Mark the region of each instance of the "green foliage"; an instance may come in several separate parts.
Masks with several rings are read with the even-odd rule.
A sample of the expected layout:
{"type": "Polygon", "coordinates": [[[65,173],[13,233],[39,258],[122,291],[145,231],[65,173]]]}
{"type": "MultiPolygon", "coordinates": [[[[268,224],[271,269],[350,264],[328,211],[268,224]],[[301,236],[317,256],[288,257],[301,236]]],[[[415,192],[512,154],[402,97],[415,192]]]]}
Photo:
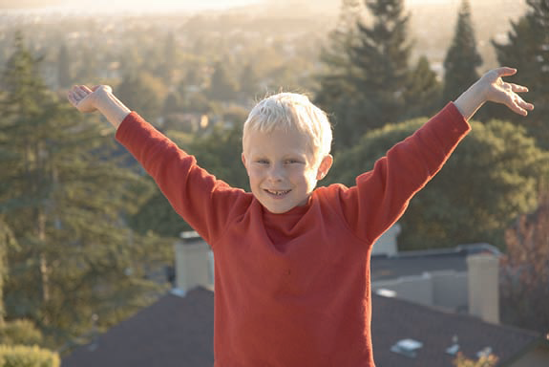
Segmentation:
{"type": "Polygon", "coordinates": [[[407,85],[405,98],[407,102],[407,108],[403,118],[409,119],[410,118],[430,116],[434,114],[442,107],[439,101],[442,88],[437,78],[436,73],[432,70],[428,59],[424,56],[419,58],[416,66],[409,74],[409,79],[407,85]]]}
{"type": "Polygon", "coordinates": [[[57,74],[58,84],[60,88],[66,88],[70,87],[72,83],[71,66],[71,62],[69,54],[67,48],[64,44],[59,50],[57,64],[57,74]]]}
{"type": "Polygon", "coordinates": [[[25,345],[29,346],[42,344],[43,340],[43,335],[30,320],[13,320],[15,321],[6,322],[0,329],[0,345],[25,345]]]}
{"type": "Polygon", "coordinates": [[[439,107],[440,86],[426,58],[420,58],[416,67],[412,69],[408,65],[412,45],[407,38],[408,32],[409,15],[405,13],[403,0],[369,0],[364,2],[372,16],[371,22],[367,23],[360,17],[358,3],[354,1],[344,2],[340,24],[330,35],[329,42],[320,58],[326,68],[319,77],[320,89],[317,94],[316,102],[327,111],[333,112],[334,131],[336,138],[334,146],[336,150],[356,144],[359,138],[366,132],[386,124],[432,113],[439,107]]]}
{"type": "Polygon", "coordinates": [[[358,41],[357,26],[360,19],[359,12],[361,6],[358,0],[343,0],[338,23],[334,30],[330,32],[327,39],[322,48],[320,59],[324,67],[318,78],[319,85],[314,102],[324,109],[332,114],[331,118],[337,138],[334,143],[334,148],[345,147],[355,142],[356,137],[354,123],[356,119],[354,106],[360,104],[355,84],[350,81],[357,78],[360,72],[352,63],[349,51],[358,41]]]}
{"type": "MultiPolygon", "coordinates": [[[[517,75],[509,78],[509,81],[528,86],[530,92],[525,97],[528,101],[532,101],[536,107],[534,111],[530,112],[527,119],[517,116],[510,117],[515,121],[521,120],[531,136],[535,137],[540,146],[549,149],[549,121],[547,117],[549,112],[549,4],[546,0],[527,0],[528,12],[516,22],[511,22],[512,29],[508,34],[508,42],[502,43],[492,42],[496,50],[499,64],[515,67],[519,70],[517,75]]],[[[506,112],[504,108],[493,105],[490,109],[492,115],[499,116],[506,112]]]]}
{"type": "Polygon", "coordinates": [[[398,121],[403,114],[406,102],[404,96],[409,69],[409,58],[411,50],[411,45],[407,39],[409,16],[404,13],[404,0],[367,0],[366,5],[374,17],[373,24],[368,26],[361,22],[358,25],[358,39],[356,44],[349,50],[351,62],[357,71],[357,77],[354,81],[357,91],[360,95],[360,105],[363,109],[358,113],[359,119],[355,121],[356,133],[362,136],[362,132],[382,126],[387,123],[398,121]]]}
{"type": "Polygon", "coordinates": [[[65,339],[87,332],[92,314],[100,315],[101,327],[115,324],[150,302],[158,286],[145,278],[145,268],[167,258],[165,252],[157,250],[160,242],[157,238],[134,235],[126,226],[124,218],[132,214],[149,195],[151,188],[139,175],[117,164],[111,130],[107,135],[102,123],[96,119],[86,119],[66,103],[60,103],[55,95],[46,89],[37,72],[38,62],[29,51],[20,36],[16,42],[16,48],[2,79],[5,93],[0,97],[0,123],[2,154],[0,158],[0,215],[18,244],[8,249],[7,261],[10,275],[4,285],[6,314],[12,319],[30,319],[50,338],[65,339]]]}
{"type": "Polygon", "coordinates": [[[457,23],[453,40],[447,52],[444,62],[444,68],[445,72],[444,76],[443,103],[454,100],[471,85],[478,80],[479,76],[476,70],[482,63],[482,59],[476,48],[476,42],[473,24],[471,18],[471,10],[468,0],[463,0],[459,11],[457,23]]]}
{"type": "Polygon", "coordinates": [[[161,115],[162,107],[162,102],[165,97],[165,88],[161,80],[146,72],[142,72],[135,74],[127,74],[116,88],[115,92],[124,103],[131,109],[137,111],[148,121],[155,123],[161,115]]]}
{"type": "Polygon", "coordinates": [[[217,62],[214,67],[214,72],[212,76],[210,86],[208,92],[208,96],[212,99],[216,101],[222,101],[226,102],[235,100],[238,87],[237,83],[235,79],[229,72],[225,63],[221,62],[217,62]]]}
{"type": "Polygon", "coordinates": [[[36,346],[31,347],[25,346],[10,346],[0,345],[0,367],[59,367],[61,363],[59,356],[57,353],[44,349],[42,349],[36,346]]]}
{"type": "MultiPolygon", "coordinates": [[[[549,162],[547,154],[536,147],[534,140],[526,136],[524,129],[505,122],[494,120],[485,125],[472,121],[473,130],[461,143],[438,175],[412,200],[406,213],[401,220],[403,231],[399,238],[400,250],[448,247],[469,243],[486,242],[503,247],[503,232],[509,222],[519,214],[532,209],[536,205],[538,185],[543,177],[547,177],[549,162]]],[[[332,180],[353,185],[356,176],[371,169],[375,161],[396,143],[409,136],[426,121],[421,119],[389,125],[365,135],[357,145],[337,155],[331,175],[332,180]]]]}

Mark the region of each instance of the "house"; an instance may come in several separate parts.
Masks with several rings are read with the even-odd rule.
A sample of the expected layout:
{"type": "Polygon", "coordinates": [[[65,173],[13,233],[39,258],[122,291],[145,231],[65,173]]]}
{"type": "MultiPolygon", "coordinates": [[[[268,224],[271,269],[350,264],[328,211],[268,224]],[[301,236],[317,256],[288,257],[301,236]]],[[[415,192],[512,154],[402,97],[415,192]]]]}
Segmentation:
{"type": "MultiPolygon", "coordinates": [[[[547,366],[549,361],[549,341],[536,333],[511,327],[492,324],[471,316],[453,313],[395,298],[385,297],[373,294],[372,299],[373,314],[372,323],[372,336],[376,363],[382,367],[399,366],[451,366],[458,350],[471,358],[476,358],[479,353],[489,351],[497,356],[502,365],[517,367],[536,367],[547,366]]],[[[154,304],[138,313],[97,338],[92,344],[80,347],[62,360],[62,367],[121,367],[125,366],[140,367],[211,367],[213,363],[213,290],[202,287],[197,287],[187,292],[184,297],[173,294],[167,294],[154,304]]]]}
{"type": "MultiPolygon", "coordinates": [[[[549,366],[549,336],[499,324],[497,300],[497,250],[487,244],[475,244],[448,250],[386,255],[380,254],[372,256],[372,333],[375,361],[380,366],[451,366],[459,351],[470,358],[477,358],[483,353],[492,353],[498,357],[499,365],[517,367],[549,366]]],[[[98,337],[92,344],[77,348],[62,361],[62,367],[112,366],[153,367],[189,366],[196,367],[213,366],[213,258],[207,244],[194,233],[185,233],[175,246],[176,258],[175,287],[171,293],[164,296],[152,305],[98,337]]]]}

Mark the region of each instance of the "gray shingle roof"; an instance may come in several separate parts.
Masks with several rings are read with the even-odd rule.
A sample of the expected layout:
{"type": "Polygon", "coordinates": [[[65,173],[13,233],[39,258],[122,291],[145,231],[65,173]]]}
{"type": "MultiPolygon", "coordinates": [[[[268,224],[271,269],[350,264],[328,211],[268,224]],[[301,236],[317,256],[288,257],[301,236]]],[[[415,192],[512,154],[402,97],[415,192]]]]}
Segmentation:
{"type": "MultiPolygon", "coordinates": [[[[170,294],[164,296],[159,301],[118,325],[99,337],[96,349],[92,351],[86,346],[78,348],[69,356],[63,359],[62,367],[86,367],[90,366],[113,367],[177,367],[211,367],[213,363],[213,292],[203,288],[195,288],[183,298],[170,294]]],[[[490,346],[501,362],[505,362],[537,344],[541,338],[539,334],[506,326],[488,324],[474,317],[446,312],[438,309],[415,304],[407,301],[372,295],[373,310],[372,331],[374,354],[377,365],[383,367],[400,366],[451,366],[452,356],[446,354],[445,349],[451,345],[453,336],[458,336],[460,346],[465,355],[473,358],[480,349],[490,346]],[[392,352],[391,347],[398,341],[407,337],[424,343],[414,359],[392,352]]]]}

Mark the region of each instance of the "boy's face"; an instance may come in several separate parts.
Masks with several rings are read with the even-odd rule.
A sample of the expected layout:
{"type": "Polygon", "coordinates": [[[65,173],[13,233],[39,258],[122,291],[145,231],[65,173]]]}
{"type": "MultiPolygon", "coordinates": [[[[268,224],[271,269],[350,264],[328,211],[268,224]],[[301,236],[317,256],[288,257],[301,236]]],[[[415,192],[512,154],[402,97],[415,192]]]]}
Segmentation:
{"type": "Polygon", "coordinates": [[[318,181],[325,176],[332,164],[332,157],[328,155],[318,163],[309,147],[309,137],[303,133],[295,132],[288,133],[281,131],[275,131],[268,133],[253,131],[246,138],[242,159],[248,173],[252,193],[266,209],[273,213],[284,213],[296,207],[307,204],[308,200],[318,181]]]}

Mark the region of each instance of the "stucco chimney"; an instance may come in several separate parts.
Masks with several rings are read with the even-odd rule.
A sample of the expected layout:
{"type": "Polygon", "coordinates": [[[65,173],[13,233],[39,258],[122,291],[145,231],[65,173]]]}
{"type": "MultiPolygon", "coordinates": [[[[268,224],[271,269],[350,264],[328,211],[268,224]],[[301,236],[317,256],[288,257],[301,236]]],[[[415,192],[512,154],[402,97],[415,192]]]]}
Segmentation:
{"type": "Polygon", "coordinates": [[[213,288],[213,256],[209,245],[195,232],[183,232],[181,235],[181,240],[175,243],[175,293],[184,295],[187,291],[198,286],[202,286],[208,288],[213,288]]]}
{"type": "Polygon", "coordinates": [[[469,314],[480,317],[484,321],[497,324],[499,321],[499,261],[498,257],[492,254],[480,254],[467,256],[468,274],[469,314]]]}

